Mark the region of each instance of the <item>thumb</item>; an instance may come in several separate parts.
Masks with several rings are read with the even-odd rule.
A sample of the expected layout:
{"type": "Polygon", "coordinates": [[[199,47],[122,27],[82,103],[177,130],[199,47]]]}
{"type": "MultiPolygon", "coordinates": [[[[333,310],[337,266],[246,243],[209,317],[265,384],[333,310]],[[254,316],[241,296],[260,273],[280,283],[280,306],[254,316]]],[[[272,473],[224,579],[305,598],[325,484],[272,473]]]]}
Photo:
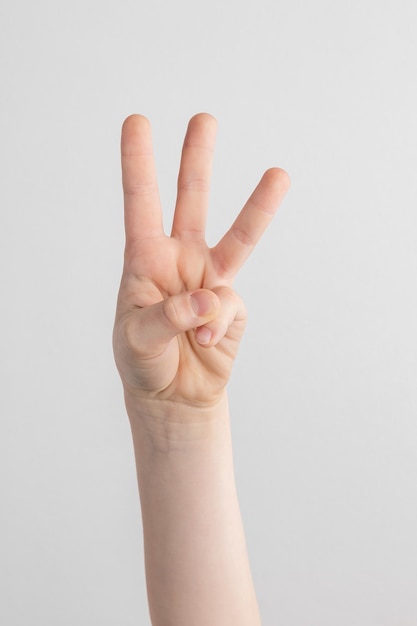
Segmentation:
{"type": "Polygon", "coordinates": [[[215,319],[220,309],[220,300],[214,292],[205,289],[201,289],[196,291],[177,294],[152,305],[138,309],[127,319],[126,333],[127,343],[132,347],[139,358],[151,358],[161,353],[169,342],[179,333],[193,329],[215,319]]]}

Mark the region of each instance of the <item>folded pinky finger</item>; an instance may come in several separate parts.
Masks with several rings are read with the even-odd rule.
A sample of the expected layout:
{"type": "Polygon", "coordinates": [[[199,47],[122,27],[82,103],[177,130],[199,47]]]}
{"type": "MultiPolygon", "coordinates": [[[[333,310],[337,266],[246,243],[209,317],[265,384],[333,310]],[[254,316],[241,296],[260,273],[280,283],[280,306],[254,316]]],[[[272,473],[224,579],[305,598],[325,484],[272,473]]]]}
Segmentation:
{"type": "Polygon", "coordinates": [[[215,319],[208,323],[196,328],[195,333],[196,340],[202,347],[211,347],[217,345],[226,336],[230,335],[230,339],[239,342],[243,334],[246,323],[246,310],[243,302],[234,290],[226,286],[222,286],[211,290],[218,296],[220,303],[220,309],[218,314],[215,319]]]}

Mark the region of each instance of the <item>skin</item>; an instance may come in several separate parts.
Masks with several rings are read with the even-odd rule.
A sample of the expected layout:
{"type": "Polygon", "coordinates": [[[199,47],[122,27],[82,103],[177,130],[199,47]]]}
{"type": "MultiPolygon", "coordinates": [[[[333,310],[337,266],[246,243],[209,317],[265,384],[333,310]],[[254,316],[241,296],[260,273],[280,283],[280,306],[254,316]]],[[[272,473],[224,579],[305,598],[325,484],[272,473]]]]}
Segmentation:
{"type": "Polygon", "coordinates": [[[252,583],[235,487],[226,387],[246,323],[246,308],[233,289],[233,280],[272,219],[289,186],[288,174],[278,167],[267,170],[233,224],[216,246],[209,248],[204,240],[217,123],[211,115],[202,112],[190,120],[184,142],[178,179],[178,191],[170,236],[164,234],[152,146],[151,125],[145,117],[133,114],[123,123],[121,144],[126,242],[123,271],[118,298],[113,338],[115,359],[123,384],[126,406],[132,429],[142,510],[148,595],[152,624],[159,626],[259,625],[260,619],[252,583]]]}

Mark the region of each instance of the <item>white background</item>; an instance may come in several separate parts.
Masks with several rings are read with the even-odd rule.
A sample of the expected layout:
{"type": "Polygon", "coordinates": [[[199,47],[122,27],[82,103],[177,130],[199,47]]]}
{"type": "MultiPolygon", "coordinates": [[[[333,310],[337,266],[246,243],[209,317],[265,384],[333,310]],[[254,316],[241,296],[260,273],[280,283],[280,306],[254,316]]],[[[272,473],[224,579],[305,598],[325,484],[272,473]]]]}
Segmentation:
{"type": "Polygon", "coordinates": [[[233,219],[266,168],[279,165],[289,171],[293,185],[276,218],[235,284],[249,308],[249,323],[230,385],[236,473],[253,574],[265,626],[415,626],[417,622],[417,291],[417,175],[417,5],[413,0],[293,1],[101,1],[3,0],[0,6],[1,111],[0,122],[1,391],[0,396],[0,622],[8,626],[132,626],[149,624],[144,575],[140,513],[131,437],[111,348],[111,331],[124,247],[119,159],[119,130],[125,116],[136,111],[151,118],[167,230],[173,208],[180,147],[189,117],[199,111],[210,111],[219,121],[208,241],[214,244],[233,219]]]}

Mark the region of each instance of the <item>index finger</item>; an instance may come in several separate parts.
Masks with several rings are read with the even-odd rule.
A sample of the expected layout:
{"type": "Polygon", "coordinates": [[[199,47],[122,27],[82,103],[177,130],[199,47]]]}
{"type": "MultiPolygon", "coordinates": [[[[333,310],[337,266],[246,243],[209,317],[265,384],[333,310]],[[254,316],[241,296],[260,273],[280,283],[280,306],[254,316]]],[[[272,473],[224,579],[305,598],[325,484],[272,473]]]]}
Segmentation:
{"type": "Polygon", "coordinates": [[[122,126],[121,145],[122,179],[124,198],[124,206],[126,241],[127,244],[145,238],[163,235],[162,215],[153,152],[150,122],[143,116],[134,114],[128,117],[122,126]]]}

